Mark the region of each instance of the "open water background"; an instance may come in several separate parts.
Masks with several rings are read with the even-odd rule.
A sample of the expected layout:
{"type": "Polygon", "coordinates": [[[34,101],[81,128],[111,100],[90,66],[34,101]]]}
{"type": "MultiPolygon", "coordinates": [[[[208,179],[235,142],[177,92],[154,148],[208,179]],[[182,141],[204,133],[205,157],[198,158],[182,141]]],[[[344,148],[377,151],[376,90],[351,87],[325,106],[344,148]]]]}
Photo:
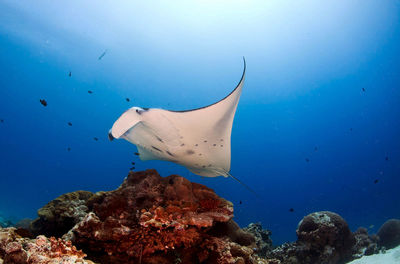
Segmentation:
{"type": "Polygon", "coordinates": [[[242,227],[251,222],[261,222],[264,227],[272,230],[274,244],[296,239],[295,228],[302,217],[314,211],[331,210],[345,218],[353,230],[360,226],[369,227],[372,233],[388,218],[400,218],[400,1],[394,1],[187,1],[36,1],[0,0],[0,120],[0,217],[14,221],[26,217],[36,218],[36,210],[61,194],[81,189],[95,191],[116,189],[128,173],[131,161],[136,162],[136,171],[154,167],[163,176],[178,174],[213,188],[217,193],[235,204],[235,219],[242,227]],[[122,140],[108,142],[107,134],[114,121],[128,108],[135,106],[182,110],[195,108],[210,104],[226,96],[236,85],[242,73],[242,55],[247,59],[246,81],[233,125],[231,173],[257,192],[259,199],[230,178],[202,178],[175,164],[158,161],[140,162],[134,154],[136,147],[122,140]],[[40,104],[39,99],[46,99],[47,108],[40,104]],[[97,59],[107,49],[102,60],[97,59]]]}

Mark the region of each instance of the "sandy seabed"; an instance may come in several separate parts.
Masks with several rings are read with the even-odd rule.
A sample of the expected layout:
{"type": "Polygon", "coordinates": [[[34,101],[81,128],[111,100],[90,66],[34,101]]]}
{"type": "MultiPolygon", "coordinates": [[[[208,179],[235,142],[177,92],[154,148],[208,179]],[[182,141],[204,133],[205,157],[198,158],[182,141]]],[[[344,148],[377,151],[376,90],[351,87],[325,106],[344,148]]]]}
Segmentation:
{"type": "Polygon", "coordinates": [[[398,247],[388,250],[384,253],[377,254],[369,256],[364,256],[361,258],[348,263],[349,264],[399,264],[400,262],[400,246],[396,246],[398,247]]]}

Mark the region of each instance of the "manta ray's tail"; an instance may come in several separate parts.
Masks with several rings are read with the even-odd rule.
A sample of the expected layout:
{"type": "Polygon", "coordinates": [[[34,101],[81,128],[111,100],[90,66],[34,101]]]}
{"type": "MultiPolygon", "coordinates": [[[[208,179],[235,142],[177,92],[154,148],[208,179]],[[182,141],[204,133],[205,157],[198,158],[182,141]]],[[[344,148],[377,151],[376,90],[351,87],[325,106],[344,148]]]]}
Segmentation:
{"type": "Polygon", "coordinates": [[[254,194],[257,198],[260,198],[260,196],[252,189],[248,186],[242,182],[237,178],[232,175],[228,172],[225,173],[230,177],[235,180],[243,186],[248,190],[254,194]]]}

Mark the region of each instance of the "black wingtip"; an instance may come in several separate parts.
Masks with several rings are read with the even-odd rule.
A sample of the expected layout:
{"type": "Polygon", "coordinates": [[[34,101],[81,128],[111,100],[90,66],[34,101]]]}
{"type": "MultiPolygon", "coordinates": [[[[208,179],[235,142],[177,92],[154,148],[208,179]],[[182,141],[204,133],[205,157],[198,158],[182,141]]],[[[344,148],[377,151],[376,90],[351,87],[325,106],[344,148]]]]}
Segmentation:
{"type": "Polygon", "coordinates": [[[244,55],[243,57],[244,67],[242,75],[240,80],[235,88],[226,96],[222,99],[212,104],[202,107],[194,109],[188,110],[177,111],[173,110],[169,110],[167,111],[178,113],[182,113],[187,112],[194,111],[206,108],[214,105],[226,99],[227,98],[238,89],[243,82],[245,77],[246,69],[246,63],[244,55]]]}
{"type": "Polygon", "coordinates": [[[244,56],[243,56],[244,70],[243,68],[242,80],[244,78],[246,70],[246,61],[244,56]]]}

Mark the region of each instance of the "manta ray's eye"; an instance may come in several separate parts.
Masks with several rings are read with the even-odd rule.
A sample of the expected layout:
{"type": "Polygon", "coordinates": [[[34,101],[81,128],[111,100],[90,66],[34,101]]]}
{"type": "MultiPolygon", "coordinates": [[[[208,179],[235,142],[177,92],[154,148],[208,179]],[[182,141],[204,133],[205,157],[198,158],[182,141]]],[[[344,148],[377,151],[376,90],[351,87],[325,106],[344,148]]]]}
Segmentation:
{"type": "Polygon", "coordinates": [[[135,109],[136,113],[138,113],[140,115],[144,112],[148,111],[148,108],[137,108],[135,109]]]}

